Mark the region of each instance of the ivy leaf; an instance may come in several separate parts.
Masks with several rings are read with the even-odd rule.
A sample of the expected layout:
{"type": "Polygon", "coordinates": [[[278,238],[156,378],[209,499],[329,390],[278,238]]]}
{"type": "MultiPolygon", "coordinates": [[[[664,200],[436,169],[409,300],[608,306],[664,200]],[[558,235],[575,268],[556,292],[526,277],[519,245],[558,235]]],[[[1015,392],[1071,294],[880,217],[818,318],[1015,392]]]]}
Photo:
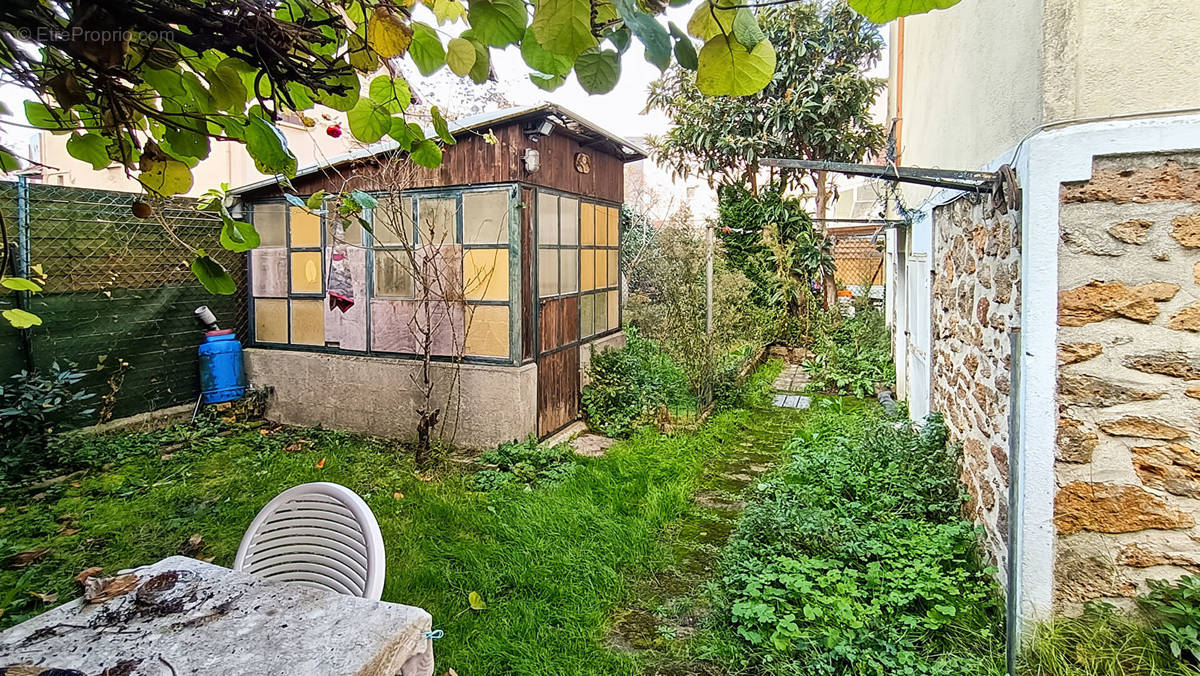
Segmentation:
{"type": "Polygon", "coordinates": [[[698,68],[698,56],[694,46],[687,34],[672,22],[669,25],[670,34],[676,39],[674,51],[677,61],[683,68],[694,71],[698,68]]]}
{"type": "Polygon", "coordinates": [[[275,125],[256,114],[249,114],[245,135],[245,140],[248,152],[253,159],[257,169],[264,174],[281,174],[288,178],[294,178],[297,168],[297,159],[287,146],[286,138],[275,125]]]}
{"type": "Polygon", "coordinates": [[[413,33],[412,43],[409,52],[420,73],[425,76],[433,75],[445,62],[446,54],[442,44],[433,28],[421,22],[414,22],[411,26],[413,33]]]}
{"type": "Polygon", "coordinates": [[[437,168],[442,163],[442,150],[432,140],[426,139],[415,145],[410,154],[412,161],[421,166],[429,168],[437,168]]]}
{"type": "Polygon", "coordinates": [[[109,155],[108,148],[111,141],[97,133],[93,132],[82,134],[73,132],[67,141],[66,148],[69,154],[76,159],[89,163],[94,170],[100,170],[108,166],[112,161],[109,155]]]}
{"type": "Polygon", "coordinates": [[[347,118],[352,135],[358,140],[368,144],[377,142],[390,131],[392,123],[392,117],[386,108],[370,99],[363,98],[359,101],[355,108],[347,113],[347,118]]]}
{"type": "Polygon", "coordinates": [[[587,0],[540,0],[537,4],[530,27],[540,45],[545,51],[573,59],[586,50],[596,46],[598,42],[591,30],[591,3],[587,0]]]}
{"type": "Polygon", "coordinates": [[[575,72],[580,85],[590,94],[603,94],[613,90],[620,76],[620,65],[618,52],[610,50],[601,50],[593,48],[579,55],[575,63],[575,72]]]}
{"type": "Polygon", "coordinates": [[[459,77],[466,76],[474,65],[476,57],[475,48],[469,41],[459,37],[454,37],[447,43],[446,62],[450,70],[459,77]]]}
{"type": "Polygon", "coordinates": [[[526,64],[537,71],[555,76],[564,76],[570,73],[573,65],[572,57],[552,53],[543,48],[539,42],[532,28],[526,31],[521,43],[521,54],[526,64]]]}
{"type": "Polygon", "coordinates": [[[708,96],[719,96],[723,95],[740,96],[750,95],[761,91],[772,79],[776,63],[776,54],[769,41],[763,40],[752,50],[747,50],[738,43],[723,35],[718,35],[707,42],[699,53],[696,85],[700,92],[708,96]]]}
{"type": "Polygon", "coordinates": [[[225,219],[219,237],[221,246],[228,250],[241,253],[258,247],[260,243],[260,237],[253,225],[246,222],[229,219],[225,219]]]}
{"type": "Polygon", "coordinates": [[[409,48],[413,39],[413,29],[401,19],[384,7],[377,7],[368,20],[366,32],[367,42],[378,55],[385,59],[403,55],[409,48]]]}
{"type": "Polygon", "coordinates": [[[525,33],[526,23],[526,6],[522,0],[471,0],[468,11],[468,18],[472,32],[482,43],[492,46],[502,47],[520,40],[525,33]]]}
{"type": "Polygon", "coordinates": [[[448,123],[442,115],[437,105],[431,107],[431,111],[432,124],[437,135],[446,145],[453,145],[457,142],[451,133],[450,134],[448,123]]]}
{"type": "Polygon", "coordinates": [[[219,295],[232,295],[236,290],[236,284],[223,266],[200,249],[196,253],[190,267],[193,273],[205,289],[211,293],[219,295]]]}
{"type": "Polygon", "coordinates": [[[42,291],[42,287],[33,281],[19,277],[5,277],[0,280],[0,286],[16,291],[27,291],[33,293],[37,293],[42,291]]]}
{"type": "Polygon", "coordinates": [[[644,45],[646,60],[664,71],[670,63],[672,48],[671,40],[666,29],[655,18],[639,9],[634,0],[615,0],[617,11],[624,22],[644,45]]]}
{"type": "Polygon", "coordinates": [[[15,329],[27,329],[36,326],[40,326],[43,322],[41,318],[24,310],[18,309],[11,309],[0,312],[0,313],[15,329]]]}
{"type": "Polygon", "coordinates": [[[931,11],[937,9],[945,9],[956,5],[961,0],[848,0],[848,5],[874,23],[882,24],[897,18],[931,11]]]}

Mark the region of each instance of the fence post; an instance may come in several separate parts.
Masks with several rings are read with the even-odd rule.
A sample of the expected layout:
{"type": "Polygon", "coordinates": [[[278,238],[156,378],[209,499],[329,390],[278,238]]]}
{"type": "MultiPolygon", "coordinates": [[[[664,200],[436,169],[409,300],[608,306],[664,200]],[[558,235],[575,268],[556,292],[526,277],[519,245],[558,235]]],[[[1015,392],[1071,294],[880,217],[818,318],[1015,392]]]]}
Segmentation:
{"type": "MultiPolygon", "coordinates": [[[[28,279],[30,270],[30,205],[28,176],[19,174],[17,186],[17,232],[15,265],[16,263],[16,276],[28,279]]],[[[24,329],[19,331],[26,370],[32,371],[35,365],[32,341],[31,329],[24,329]]],[[[16,304],[19,309],[29,312],[31,304],[29,291],[19,291],[16,295],[16,304]]]]}

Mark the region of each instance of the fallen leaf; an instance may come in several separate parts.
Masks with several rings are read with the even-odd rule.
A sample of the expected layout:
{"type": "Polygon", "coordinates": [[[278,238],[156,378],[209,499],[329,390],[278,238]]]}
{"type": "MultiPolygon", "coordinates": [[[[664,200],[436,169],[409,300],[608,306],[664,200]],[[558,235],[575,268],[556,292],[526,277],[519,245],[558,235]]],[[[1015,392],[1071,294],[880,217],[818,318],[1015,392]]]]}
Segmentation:
{"type": "Polygon", "coordinates": [[[206,563],[210,563],[215,559],[215,555],[213,556],[201,557],[197,557],[198,559],[199,560],[206,563]]]}
{"type": "Polygon", "coordinates": [[[413,472],[413,476],[419,480],[423,482],[430,482],[434,479],[432,475],[423,474],[418,472],[413,472]]]}
{"type": "Polygon", "coordinates": [[[39,501],[43,500],[46,496],[46,492],[40,492],[33,495],[31,499],[34,501],[39,501]]]}
{"type": "Polygon", "coordinates": [[[316,464],[316,468],[318,469],[322,469],[325,465],[326,460],[325,458],[321,458],[316,464]]]}
{"type": "Polygon", "coordinates": [[[42,602],[48,604],[52,604],[57,602],[59,596],[56,592],[45,594],[34,592],[30,592],[30,595],[38,599],[42,602]]]}
{"type": "Polygon", "coordinates": [[[64,527],[58,531],[58,534],[68,536],[76,534],[80,532],[80,529],[64,527]]]}
{"type": "Polygon", "coordinates": [[[28,566],[49,552],[49,547],[45,547],[23,552],[11,556],[5,561],[8,568],[19,568],[28,566]]]}
{"type": "Polygon", "coordinates": [[[94,566],[85,569],[75,576],[75,580],[81,584],[85,583],[86,580],[99,574],[104,569],[98,566],[94,566]]]}
{"type": "Polygon", "coordinates": [[[197,533],[192,535],[183,543],[179,546],[179,553],[183,555],[191,555],[199,552],[204,546],[203,538],[202,534],[197,533]]]}
{"type": "Polygon", "coordinates": [[[443,675],[446,676],[458,676],[457,672],[452,668],[451,668],[443,675]]]}
{"type": "Polygon", "coordinates": [[[472,610],[480,611],[486,609],[486,604],[479,593],[473,591],[468,594],[468,599],[469,605],[472,610]]]}
{"type": "Polygon", "coordinates": [[[394,492],[393,494],[393,498],[399,500],[404,498],[404,494],[400,492],[394,492]]]}
{"type": "Polygon", "coordinates": [[[88,603],[102,603],[133,591],[137,586],[139,581],[137,575],[131,574],[121,575],[121,576],[105,578],[91,577],[84,581],[84,600],[88,603]]]}
{"type": "Polygon", "coordinates": [[[77,488],[81,487],[81,482],[77,481],[74,481],[69,484],[71,486],[69,487],[77,488]]]}
{"type": "Polygon", "coordinates": [[[7,507],[0,507],[0,514],[2,514],[6,512],[7,511],[7,507]]]}
{"type": "Polygon", "coordinates": [[[298,451],[302,450],[305,445],[311,446],[313,442],[303,439],[299,439],[283,448],[284,451],[298,451]]]}

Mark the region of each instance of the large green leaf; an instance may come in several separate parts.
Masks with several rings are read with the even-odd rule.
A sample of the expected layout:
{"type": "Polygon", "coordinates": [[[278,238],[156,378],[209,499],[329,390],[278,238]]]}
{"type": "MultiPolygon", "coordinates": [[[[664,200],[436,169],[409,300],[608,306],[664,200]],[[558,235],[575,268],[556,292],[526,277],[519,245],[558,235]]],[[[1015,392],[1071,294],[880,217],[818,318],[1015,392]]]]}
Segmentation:
{"type": "Polygon", "coordinates": [[[338,70],[321,83],[321,90],[318,94],[321,103],[339,111],[345,112],[351,110],[356,104],[360,96],[360,83],[358,73],[348,63],[345,67],[338,70]]]}
{"type": "Polygon", "coordinates": [[[451,71],[459,76],[466,76],[474,65],[476,57],[475,48],[469,41],[459,37],[450,39],[447,45],[446,62],[451,71]]]}
{"type": "Polygon", "coordinates": [[[11,309],[0,312],[0,316],[3,316],[14,328],[21,329],[27,329],[36,326],[40,326],[43,322],[41,318],[24,310],[18,309],[11,309]]]}
{"type": "Polygon", "coordinates": [[[193,178],[189,167],[183,162],[167,155],[152,142],[147,143],[139,162],[139,170],[138,181],[153,193],[162,196],[169,196],[188,192],[193,184],[193,178]]]}
{"type": "Polygon", "coordinates": [[[81,134],[74,132],[67,141],[66,146],[68,153],[75,158],[90,164],[94,170],[102,169],[108,166],[112,161],[108,153],[108,145],[112,142],[98,133],[92,132],[81,134]]]}
{"type": "Polygon", "coordinates": [[[430,110],[432,125],[439,138],[447,145],[452,145],[456,144],[456,140],[449,130],[449,126],[447,121],[442,115],[438,106],[434,105],[430,110]]]}
{"type": "Polygon", "coordinates": [[[433,0],[432,9],[440,25],[447,22],[456,21],[467,14],[466,9],[459,0],[433,0]]]}
{"type": "Polygon", "coordinates": [[[369,99],[382,107],[390,113],[397,113],[407,109],[411,103],[412,97],[410,86],[406,79],[401,76],[392,77],[385,75],[380,75],[373,79],[368,88],[369,99]]]}
{"type": "Polygon", "coordinates": [[[413,161],[417,164],[429,168],[437,168],[442,163],[442,150],[432,140],[426,139],[417,144],[413,149],[410,156],[413,161]]]}
{"type": "Polygon", "coordinates": [[[251,250],[259,246],[260,242],[260,237],[253,225],[246,222],[228,219],[223,222],[219,239],[222,246],[226,249],[236,252],[243,252],[251,250]]]}
{"type": "Polygon", "coordinates": [[[698,68],[698,56],[694,45],[688,35],[675,24],[673,22],[669,24],[670,34],[676,39],[675,44],[674,51],[677,61],[683,68],[694,71],[698,68]]]}
{"type": "Polygon", "coordinates": [[[645,48],[645,59],[663,71],[670,64],[672,45],[667,29],[652,16],[640,10],[634,0],[615,0],[616,7],[621,18],[643,44],[645,48]]]}
{"type": "Polygon", "coordinates": [[[517,42],[524,36],[526,25],[526,6],[522,0],[472,0],[469,5],[468,18],[473,36],[486,45],[501,47],[517,42]]]}
{"type": "Polygon", "coordinates": [[[297,159],[287,146],[286,138],[275,125],[255,114],[251,114],[247,118],[248,122],[245,133],[245,140],[248,152],[254,161],[256,168],[264,174],[281,174],[288,178],[294,178],[297,168],[297,159]]]}
{"type": "Polygon", "coordinates": [[[530,73],[529,78],[534,85],[546,91],[554,91],[564,83],[567,78],[563,75],[547,75],[539,73],[530,73]]]}
{"type": "Polygon", "coordinates": [[[746,50],[741,44],[720,34],[710,39],[699,52],[696,86],[706,96],[747,96],[761,91],[772,79],[776,63],[776,54],[769,41],[763,40],[752,50],[746,50]]]}
{"type": "Polygon", "coordinates": [[[445,49],[433,28],[421,22],[415,22],[411,25],[413,32],[413,38],[409,53],[421,74],[427,76],[433,74],[445,63],[446,57],[445,49]]]}
{"type": "Polygon", "coordinates": [[[214,294],[223,295],[231,295],[236,292],[236,284],[224,267],[218,262],[210,257],[202,250],[198,250],[190,266],[193,273],[205,289],[214,294]]]}
{"type": "Polygon", "coordinates": [[[521,54],[527,65],[539,72],[557,76],[564,76],[570,73],[573,65],[573,58],[559,54],[555,54],[546,50],[540,45],[532,27],[526,33],[521,43],[521,54]]]}
{"type": "Polygon", "coordinates": [[[732,4],[727,2],[714,4],[709,0],[702,0],[696,7],[687,25],[687,32],[695,37],[706,41],[715,36],[732,33],[736,10],[730,9],[718,9],[720,4],[732,4]]]}
{"type": "MultiPolygon", "coordinates": [[[[596,46],[598,42],[591,30],[591,3],[587,0],[540,0],[537,4],[530,28],[542,48],[547,52],[573,59],[586,50],[596,46]]],[[[557,72],[547,70],[543,72],[557,72]]]]}
{"type": "Polygon", "coordinates": [[[233,59],[225,59],[216,67],[206,72],[205,77],[208,81],[211,94],[217,107],[224,111],[237,112],[243,110],[248,98],[248,92],[233,59]]]}
{"type": "Polygon", "coordinates": [[[72,126],[69,114],[61,109],[52,109],[38,101],[25,101],[24,106],[26,118],[30,125],[44,129],[57,130],[72,126]]]}
{"type": "Polygon", "coordinates": [[[747,49],[751,50],[767,37],[759,26],[754,14],[749,8],[739,8],[734,15],[733,32],[735,39],[747,49]]]}
{"type": "Polygon", "coordinates": [[[961,0],[848,0],[848,5],[874,23],[882,24],[900,17],[927,12],[937,9],[945,9],[956,5],[961,0]]]}
{"type": "Polygon", "coordinates": [[[383,7],[377,7],[373,14],[368,18],[366,33],[367,42],[378,55],[385,59],[403,55],[408,50],[413,38],[413,29],[400,17],[383,7]]]}
{"type": "Polygon", "coordinates": [[[483,44],[473,38],[465,37],[469,31],[464,31],[463,37],[471,43],[475,49],[476,55],[475,61],[471,69],[468,74],[471,80],[477,84],[481,84],[487,80],[491,74],[490,57],[489,49],[483,44]]]}
{"type": "Polygon", "coordinates": [[[347,118],[352,135],[358,140],[368,144],[377,142],[390,131],[392,123],[392,116],[385,107],[368,98],[364,98],[359,101],[355,108],[347,113],[347,118]]]}
{"type": "Polygon", "coordinates": [[[33,281],[20,277],[4,277],[0,279],[0,286],[15,291],[27,291],[33,293],[37,293],[42,291],[42,287],[33,281]]]}
{"type": "Polygon", "coordinates": [[[611,50],[601,50],[593,48],[583,53],[576,59],[575,66],[576,77],[585,91],[594,94],[602,94],[611,91],[615,86],[620,76],[620,67],[619,54],[611,50]]]}

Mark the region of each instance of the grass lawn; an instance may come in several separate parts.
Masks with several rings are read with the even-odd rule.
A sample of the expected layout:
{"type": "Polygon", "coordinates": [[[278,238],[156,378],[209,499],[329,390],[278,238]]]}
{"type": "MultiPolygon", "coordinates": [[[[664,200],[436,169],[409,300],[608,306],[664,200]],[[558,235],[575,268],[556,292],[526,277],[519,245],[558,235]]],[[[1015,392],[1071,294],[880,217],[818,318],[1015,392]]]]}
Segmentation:
{"type": "MultiPolygon", "coordinates": [[[[484,493],[472,491],[467,470],[449,461],[423,479],[416,476],[411,461],[373,440],[325,430],[283,428],[264,435],[263,429],[208,422],[148,434],[106,438],[99,454],[126,456],[105,471],[93,471],[37,494],[12,488],[0,496],[0,557],[45,547],[48,551],[25,569],[0,566],[0,629],[50,608],[31,594],[57,594],[61,602],[79,595],[74,576],[86,567],[101,566],[109,573],[184,552],[230,567],[241,537],[257,511],[273,496],[290,486],[314,480],[345,484],[365,498],[379,520],[387,548],[387,577],[382,599],[426,608],[446,637],[436,642],[439,674],[452,667],[462,674],[614,674],[638,672],[637,657],[604,648],[603,637],[612,609],[629,597],[634,581],[666,565],[670,555],[658,541],[659,531],[688,511],[708,465],[734,446],[725,442],[750,422],[751,411],[739,409],[718,414],[698,433],[671,437],[645,432],[613,447],[605,458],[579,460],[582,466],[563,483],[547,488],[484,493]],[[484,611],[470,611],[467,597],[477,591],[488,605],[484,611]],[[162,446],[182,443],[167,460],[159,457],[162,446]],[[188,539],[197,534],[203,538],[198,550],[189,548],[188,539]]],[[[773,373],[767,367],[756,380],[768,383],[773,373]]]]}

